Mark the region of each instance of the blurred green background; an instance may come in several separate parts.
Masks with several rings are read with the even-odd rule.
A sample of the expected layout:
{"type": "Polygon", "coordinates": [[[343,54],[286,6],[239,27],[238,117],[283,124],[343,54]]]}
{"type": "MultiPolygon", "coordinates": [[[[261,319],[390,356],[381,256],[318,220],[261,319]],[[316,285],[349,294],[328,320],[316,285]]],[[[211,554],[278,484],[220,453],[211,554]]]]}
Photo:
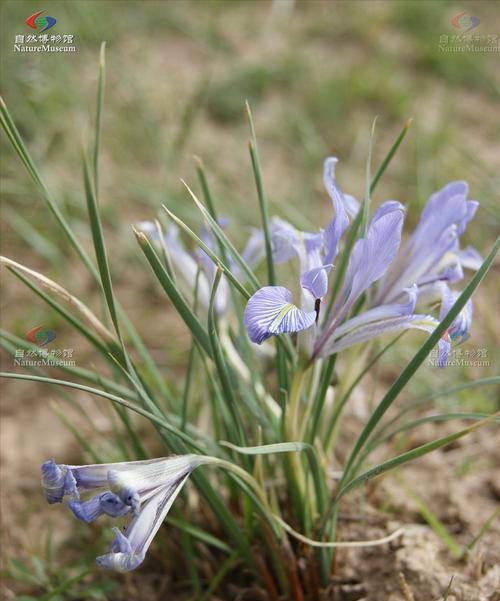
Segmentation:
{"type": "MultiPolygon", "coordinates": [[[[378,116],[374,153],[374,167],[384,156],[408,118],[414,118],[410,132],[377,189],[374,201],[395,198],[410,206],[407,224],[414,224],[428,195],[452,179],[468,179],[472,197],[481,201],[481,208],[461,244],[473,244],[485,255],[499,230],[500,148],[500,53],[439,52],[440,37],[460,34],[449,21],[463,10],[481,19],[473,34],[500,35],[500,4],[488,1],[389,0],[327,1],[172,1],[77,0],[61,2],[4,1],[1,6],[2,87],[5,100],[35,161],[64,213],[69,215],[84,246],[92,252],[82,184],[81,148],[92,141],[100,42],[107,41],[107,76],[101,148],[100,199],[114,283],[119,296],[162,369],[184,364],[190,342],[179,319],[170,319],[171,311],[161,292],[155,287],[138,253],[130,224],[157,216],[163,202],[196,228],[202,223],[180,182],[181,177],[198,190],[193,155],[201,157],[207,168],[220,213],[232,217],[230,233],[237,242],[249,225],[258,225],[256,197],[247,144],[249,136],[244,104],[249,99],[254,115],[271,212],[286,217],[303,229],[322,227],[332,209],[321,182],[322,160],[332,154],[339,157],[338,180],[345,191],[362,198],[369,133],[374,116],[378,116]],[[14,36],[31,33],[24,20],[41,9],[58,20],[52,32],[74,34],[75,54],[13,53],[14,36]]],[[[56,227],[7,140],[2,135],[2,253],[48,275],[99,310],[96,289],[56,227]]],[[[492,300],[498,292],[498,266],[475,298],[476,317],[469,348],[488,348],[489,367],[439,370],[426,366],[411,385],[415,393],[498,372],[498,315],[492,300]]],[[[93,359],[80,339],[62,330],[59,321],[9,274],[3,277],[2,326],[20,336],[38,322],[57,329],[61,345],[76,347],[78,365],[90,365],[93,359]]],[[[54,441],[34,440],[24,428],[37,413],[16,414],[39,398],[40,386],[16,383],[5,405],[15,428],[7,458],[14,462],[6,480],[15,488],[17,470],[32,473],[31,460],[37,465],[54,441]]],[[[415,350],[410,344],[397,349],[386,368],[389,382],[415,350]]],[[[464,395],[470,409],[492,410],[494,394],[478,391],[473,398],[464,395]]],[[[34,509],[28,498],[21,507],[34,509]]]]}

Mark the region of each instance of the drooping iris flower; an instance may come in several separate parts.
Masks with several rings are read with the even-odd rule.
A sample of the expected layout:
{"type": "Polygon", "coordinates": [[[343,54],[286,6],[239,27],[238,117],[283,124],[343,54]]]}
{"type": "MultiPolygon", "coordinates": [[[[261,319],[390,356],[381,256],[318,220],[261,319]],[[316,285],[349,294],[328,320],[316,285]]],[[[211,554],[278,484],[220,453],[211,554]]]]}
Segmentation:
{"type": "Polygon", "coordinates": [[[89,524],[102,515],[114,517],[133,516],[124,533],[117,528],[113,529],[116,535],[111,547],[111,552],[97,558],[97,563],[101,566],[121,572],[127,572],[136,568],[141,564],[150,545],[173,503],[190,474],[201,462],[201,458],[195,454],[182,456],[141,461],[77,466],[56,464],[54,460],[46,461],[42,466],[42,484],[48,503],[62,502],[65,496],[70,496],[68,506],[76,517],[89,524]],[[79,494],[98,489],[105,489],[89,499],[82,501],[79,494]]]}
{"type": "Polygon", "coordinates": [[[414,312],[418,291],[415,282],[408,282],[398,296],[398,302],[381,303],[347,320],[348,314],[366,291],[386,274],[399,249],[404,218],[404,207],[397,201],[386,201],[377,209],[368,226],[365,237],[356,242],[350,256],[344,281],[328,319],[323,319],[322,308],[328,289],[328,276],[338,253],[340,240],[349,224],[348,210],[352,214],[357,211],[357,201],[351,196],[347,202],[335,180],[334,170],[337,159],[329,158],[324,163],[324,183],[332,201],[334,216],[326,228],[317,234],[300,232],[285,222],[273,223],[272,229],[274,258],[277,263],[298,255],[301,269],[301,307],[294,305],[292,292],[283,286],[266,286],[257,291],[248,301],[244,317],[250,339],[259,344],[274,334],[298,332],[314,328],[313,341],[310,351],[312,358],[325,357],[344,349],[383,334],[413,328],[432,332],[439,322],[431,316],[414,312]],[[404,293],[408,298],[406,302],[400,297],[404,293]]]}

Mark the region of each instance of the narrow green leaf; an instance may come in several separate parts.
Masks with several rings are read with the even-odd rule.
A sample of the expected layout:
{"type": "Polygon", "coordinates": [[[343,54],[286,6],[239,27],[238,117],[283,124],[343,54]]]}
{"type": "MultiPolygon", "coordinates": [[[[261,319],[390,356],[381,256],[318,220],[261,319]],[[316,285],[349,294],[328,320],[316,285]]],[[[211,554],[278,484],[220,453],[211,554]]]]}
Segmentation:
{"type": "Polygon", "coordinates": [[[220,343],[214,309],[215,297],[222,273],[221,269],[217,269],[214,280],[210,301],[208,315],[208,332],[213,358],[220,383],[223,397],[225,401],[228,411],[231,416],[232,422],[227,424],[228,432],[232,432],[241,444],[245,442],[245,434],[242,425],[242,421],[235,396],[235,389],[232,385],[229,373],[229,368],[222,348],[220,343]]]}
{"type": "Polygon", "coordinates": [[[214,598],[213,594],[218,588],[228,573],[237,566],[241,559],[240,553],[238,551],[234,551],[222,564],[217,572],[213,577],[207,589],[200,599],[199,601],[208,601],[214,598]]]}
{"type": "Polygon", "coordinates": [[[39,287],[34,284],[19,271],[12,267],[8,266],[7,269],[19,279],[30,289],[70,324],[73,328],[79,332],[108,360],[109,354],[112,350],[112,345],[108,346],[92,333],[86,325],[74,316],[61,305],[47,294],[39,287]]]}
{"type": "Polygon", "coordinates": [[[219,441],[219,445],[227,447],[238,453],[246,455],[263,455],[279,453],[298,452],[307,450],[311,446],[307,443],[301,442],[288,442],[246,447],[237,446],[227,441],[219,441]]]}
{"type": "Polygon", "coordinates": [[[99,62],[99,70],[96,113],[95,132],[95,137],[93,157],[93,175],[95,184],[96,196],[98,196],[99,184],[99,176],[98,162],[101,136],[102,118],[102,114],[104,102],[105,78],[105,56],[106,42],[102,41],[100,49],[99,62]]]}
{"type": "Polygon", "coordinates": [[[418,399],[404,407],[392,418],[382,425],[380,427],[375,435],[378,438],[405,415],[409,412],[428,403],[434,399],[446,396],[472,388],[485,385],[500,385],[500,376],[480,379],[458,385],[444,390],[438,391],[423,398],[418,399]]]}
{"type": "MultiPolygon", "coordinates": [[[[244,273],[255,290],[260,287],[260,283],[255,275],[241,255],[234,246],[216,220],[203,205],[185,182],[181,180],[191,196],[193,200],[207,222],[221,247],[227,254],[227,256],[232,258],[237,263],[244,273]]],[[[229,264],[227,257],[222,257],[224,264],[229,264]]],[[[207,185],[206,178],[204,180],[205,186],[207,185]]]]}
{"type": "MultiPolygon", "coordinates": [[[[256,185],[264,237],[268,278],[268,284],[272,286],[276,284],[276,278],[273,258],[272,245],[271,229],[267,198],[264,187],[262,171],[258,149],[256,134],[252,114],[247,100],[246,106],[251,135],[251,140],[249,144],[249,148],[254,175],[256,185]]],[[[275,342],[277,355],[276,360],[277,371],[280,393],[280,402],[283,412],[286,406],[287,393],[289,388],[289,384],[285,353],[293,357],[290,347],[290,341],[287,335],[286,337],[276,337],[275,342]]]]}
{"type": "Polygon", "coordinates": [[[335,354],[326,359],[326,363],[323,368],[319,388],[314,401],[314,405],[311,416],[311,422],[308,434],[308,441],[313,444],[318,432],[328,389],[331,383],[335,367],[336,359],[337,355],[335,354]]]}
{"type": "Polygon", "coordinates": [[[272,286],[276,281],[272,249],[271,230],[267,199],[264,188],[262,172],[254,124],[252,114],[247,100],[246,107],[251,135],[251,139],[249,148],[256,185],[263,228],[266,256],[268,275],[268,284],[272,286]]]}
{"type": "Polygon", "coordinates": [[[483,426],[490,424],[500,415],[500,413],[497,413],[464,429],[452,434],[417,447],[407,452],[403,453],[368,470],[344,485],[341,484],[339,491],[335,499],[335,505],[347,493],[363,483],[384,473],[451,443],[483,426]]]}
{"type": "Polygon", "coordinates": [[[449,595],[450,594],[454,578],[454,575],[451,577],[445,592],[444,591],[443,600],[441,601],[448,601],[449,595]]]}
{"type": "Polygon", "coordinates": [[[496,520],[500,515],[500,507],[497,507],[493,512],[487,519],[483,524],[479,530],[478,534],[467,544],[467,551],[471,551],[489,529],[496,520]]]}
{"type": "Polygon", "coordinates": [[[370,190],[370,194],[372,194],[380,179],[384,173],[398,149],[404,139],[412,124],[413,120],[412,118],[408,119],[408,120],[379,167],[371,183],[370,190]]]}
{"type": "Polygon", "coordinates": [[[463,553],[462,548],[435,513],[431,509],[420,496],[415,493],[401,477],[397,477],[397,481],[407,495],[415,504],[419,512],[436,534],[443,542],[447,546],[453,557],[460,558],[463,553]]]}
{"type": "Polygon", "coordinates": [[[0,122],[19,157],[38,188],[44,201],[73,248],[94,277],[98,275],[95,266],[77,239],[74,233],[53,197],[48,190],[29,153],[2,98],[0,98],[0,122]]]}
{"type": "Polygon", "coordinates": [[[0,377],[30,381],[34,381],[68,387],[90,393],[91,394],[105,398],[126,408],[142,416],[175,435],[179,438],[184,441],[199,452],[203,452],[196,441],[188,435],[156,415],[118,396],[98,389],[69,381],[34,375],[0,372],[0,377]]]}
{"type": "MultiPolygon", "coordinates": [[[[366,446],[367,453],[386,441],[392,438],[398,434],[405,431],[412,430],[424,424],[443,421],[462,420],[471,420],[478,421],[487,418],[488,414],[483,413],[463,412],[458,412],[454,413],[447,413],[429,416],[410,421],[382,436],[374,436],[372,440],[366,446]]],[[[500,423],[500,419],[496,419],[496,423],[500,423]]]]}
{"type": "Polygon", "coordinates": [[[229,267],[198,237],[187,225],[164,205],[163,208],[167,214],[209,257],[217,267],[221,269],[226,276],[244,297],[247,301],[251,296],[244,286],[231,271],[229,267]]]}
{"type": "Polygon", "coordinates": [[[344,470],[344,476],[341,482],[342,487],[351,475],[350,471],[359,453],[376,426],[398,395],[418,369],[463,308],[488,271],[497,253],[500,243],[499,238],[479,269],[454,304],[447,315],[428,338],[407,366],[401,373],[374,411],[365,427],[357,439],[344,470]]]}
{"type": "Polygon", "coordinates": [[[166,522],[204,543],[226,553],[231,553],[231,548],[223,541],[209,533],[189,523],[170,515],[166,517],[166,522]]]}
{"type": "Polygon", "coordinates": [[[84,184],[91,229],[95,252],[100,276],[100,280],[106,303],[118,337],[120,338],[120,330],[116,310],[110,271],[105,247],[102,227],[95,190],[95,182],[92,181],[88,160],[84,154],[83,158],[84,176],[84,184]]]}
{"type": "Polygon", "coordinates": [[[365,237],[368,222],[368,218],[371,199],[371,166],[373,146],[375,134],[375,129],[377,120],[376,116],[373,121],[369,140],[368,149],[365,172],[365,186],[364,199],[360,210],[362,214],[360,226],[360,230],[361,237],[365,237]]]}

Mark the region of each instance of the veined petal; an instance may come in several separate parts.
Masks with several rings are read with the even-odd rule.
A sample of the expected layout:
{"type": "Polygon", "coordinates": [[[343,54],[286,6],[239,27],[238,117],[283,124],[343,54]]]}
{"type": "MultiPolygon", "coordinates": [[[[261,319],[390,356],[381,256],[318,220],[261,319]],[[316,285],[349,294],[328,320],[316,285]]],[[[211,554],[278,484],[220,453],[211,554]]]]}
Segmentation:
{"type": "Polygon", "coordinates": [[[88,524],[92,522],[102,515],[106,514],[112,517],[120,517],[129,514],[132,510],[131,506],[127,505],[116,495],[110,491],[106,491],[97,495],[90,499],[84,502],[73,500],[67,504],[77,518],[88,524]]]}
{"type": "Polygon", "coordinates": [[[334,267],[331,265],[325,265],[311,269],[301,275],[301,287],[308,290],[315,299],[321,299],[326,295],[328,287],[328,272],[334,267]]]}
{"type": "Polygon", "coordinates": [[[69,495],[79,499],[76,480],[70,470],[65,466],[60,466],[52,459],[43,463],[41,467],[42,477],[42,485],[47,501],[51,504],[63,501],[64,496],[69,495]]]}
{"type": "Polygon", "coordinates": [[[387,201],[378,208],[371,221],[365,238],[359,239],[355,244],[350,257],[345,280],[343,295],[347,309],[374,282],[383,276],[393,260],[399,248],[404,217],[404,207],[398,201],[387,201]]]}
{"type": "Polygon", "coordinates": [[[349,332],[367,324],[393,318],[412,315],[414,312],[418,295],[418,289],[415,284],[411,288],[404,290],[408,298],[407,303],[396,303],[378,306],[368,310],[348,320],[334,330],[332,337],[333,341],[343,336],[349,332]]]}
{"type": "Polygon", "coordinates": [[[167,485],[172,485],[182,478],[199,464],[198,455],[184,455],[140,461],[122,462],[103,464],[92,464],[80,466],[72,465],[56,464],[54,460],[47,461],[42,466],[42,484],[49,503],[60,502],[66,494],[79,499],[79,493],[98,488],[113,488],[113,491],[125,500],[125,496],[136,493],[143,499],[143,495],[154,488],[167,485]]]}
{"type": "Polygon", "coordinates": [[[260,344],[272,335],[283,333],[297,332],[308,328],[314,324],[316,316],[316,312],[305,312],[301,310],[292,303],[292,294],[287,288],[279,286],[267,286],[258,290],[248,301],[244,314],[244,322],[250,339],[255,343],[260,344]]]}
{"type": "Polygon", "coordinates": [[[349,220],[347,214],[345,206],[346,202],[343,194],[337,184],[335,178],[335,167],[338,159],[334,157],[330,157],[325,160],[324,165],[323,178],[325,187],[332,201],[334,212],[334,216],[332,220],[325,229],[324,234],[324,238],[326,250],[326,255],[324,261],[325,264],[332,264],[338,253],[339,242],[342,236],[349,224],[349,220]]]}
{"type": "MultiPolygon", "coordinates": [[[[418,225],[409,240],[403,247],[380,284],[375,303],[393,301],[400,293],[401,289],[415,282],[420,286],[442,275],[442,270],[458,260],[462,266],[466,266],[467,256],[460,260],[459,238],[476,212],[478,205],[477,201],[467,201],[468,187],[467,182],[457,181],[448,184],[430,196],[422,212],[418,225]]],[[[472,268],[477,269],[481,262],[476,256],[472,268]]],[[[457,278],[460,273],[456,270],[451,275],[457,278]]]]}
{"type": "Polygon", "coordinates": [[[115,528],[116,537],[113,543],[111,552],[106,555],[98,557],[96,561],[100,566],[120,572],[126,572],[135,569],[141,564],[152,541],[187,479],[187,475],[173,486],[167,486],[160,488],[156,494],[151,497],[141,510],[140,514],[132,520],[125,532],[121,533],[119,529],[115,528]]]}
{"type": "Polygon", "coordinates": [[[382,335],[402,331],[411,328],[419,329],[431,333],[439,323],[436,319],[428,315],[411,315],[391,318],[369,323],[349,332],[340,338],[335,339],[331,338],[323,347],[318,356],[325,357],[350,347],[382,335]]]}
{"type": "Polygon", "coordinates": [[[299,258],[301,269],[303,271],[315,266],[319,266],[322,262],[320,258],[320,252],[323,246],[323,232],[317,233],[306,232],[298,230],[288,222],[277,217],[271,219],[271,228],[273,252],[273,261],[277,264],[287,262],[295,257],[299,258]],[[318,257],[313,265],[314,257],[318,257]]]}

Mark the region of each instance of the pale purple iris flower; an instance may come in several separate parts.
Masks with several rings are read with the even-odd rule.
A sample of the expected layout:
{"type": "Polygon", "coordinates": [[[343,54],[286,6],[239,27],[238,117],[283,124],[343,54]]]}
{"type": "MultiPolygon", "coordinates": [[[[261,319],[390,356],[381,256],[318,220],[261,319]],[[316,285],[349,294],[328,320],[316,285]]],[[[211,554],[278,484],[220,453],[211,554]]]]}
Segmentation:
{"type": "Polygon", "coordinates": [[[468,192],[468,183],[454,180],[430,196],[422,212],[420,220],[413,234],[401,248],[384,276],[380,281],[374,301],[375,304],[395,301],[401,296],[403,289],[416,282],[419,290],[419,301],[434,302],[443,298],[450,284],[460,281],[464,276],[463,267],[477,270],[483,261],[478,252],[472,247],[460,249],[459,241],[460,237],[475,214],[479,203],[474,200],[467,200],[468,192]]]}
{"type": "Polygon", "coordinates": [[[116,536],[111,546],[111,552],[97,558],[97,563],[103,567],[121,572],[125,572],[135,569],[143,562],[146,553],[154,537],[164,520],[170,508],[190,474],[200,463],[200,458],[195,455],[180,456],[142,461],[77,466],[56,464],[54,460],[46,461],[42,466],[42,484],[48,503],[62,502],[65,496],[69,497],[68,506],[76,517],[89,524],[102,515],[107,515],[114,518],[126,516],[132,518],[124,532],[114,528],[116,536]],[[101,489],[98,493],[86,500],[81,500],[80,494],[101,489]]]}
{"type": "MultiPolygon", "coordinates": [[[[348,315],[365,292],[376,282],[384,278],[399,251],[405,209],[398,201],[388,201],[381,204],[373,216],[367,228],[365,237],[356,241],[350,256],[343,284],[327,320],[321,314],[328,288],[328,276],[338,253],[340,240],[349,224],[349,215],[356,215],[360,205],[353,196],[347,199],[336,183],[334,171],[337,160],[331,157],[324,162],[324,183],[333,204],[333,218],[324,230],[316,234],[300,232],[285,222],[273,222],[272,235],[274,260],[278,263],[299,256],[301,275],[300,281],[302,301],[299,307],[294,304],[292,292],[281,286],[267,286],[257,291],[248,301],[244,316],[246,328],[251,340],[260,344],[273,335],[314,329],[313,342],[310,352],[313,359],[327,356],[383,334],[414,328],[432,332],[439,322],[430,315],[414,313],[419,289],[414,281],[405,281],[397,296],[374,306],[360,314],[348,319],[348,315]]],[[[463,216],[459,226],[464,228],[473,211],[470,207],[463,216]]]]}

